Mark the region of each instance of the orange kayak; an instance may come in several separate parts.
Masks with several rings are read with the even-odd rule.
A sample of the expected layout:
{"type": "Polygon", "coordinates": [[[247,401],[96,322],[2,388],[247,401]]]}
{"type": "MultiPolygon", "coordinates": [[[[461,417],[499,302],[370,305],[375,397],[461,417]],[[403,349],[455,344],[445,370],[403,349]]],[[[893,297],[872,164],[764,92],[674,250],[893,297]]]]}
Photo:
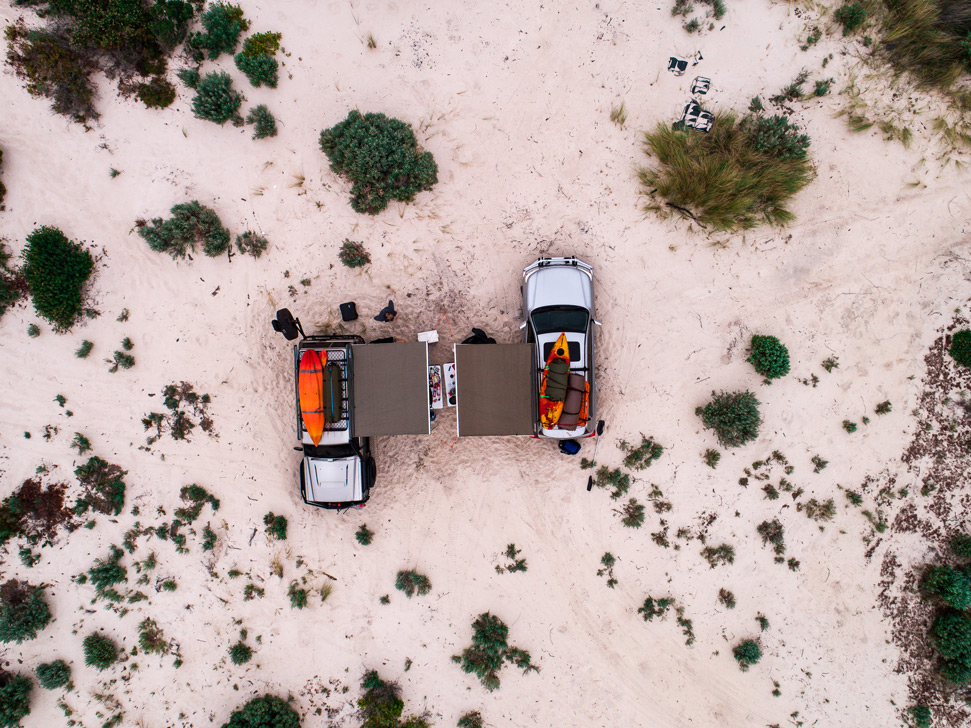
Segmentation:
{"type": "Polygon", "coordinates": [[[563,332],[556,341],[551,351],[544,368],[540,387],[539,406],[540,421],[544,429],[549,429],[555,426],[563,410],[570,365],[569,350],[565,334],[563,332]]]}
{"type": "MultiPolygon", "coordinates": [[[[321,357],[317,351],[308,349],[301,356],[298,379],[299,401],[302,418],[307,432],[316,447],[319,443],[323,432],[325,420],[322,395],[323,381],[323,365],[321,357]]],[[[327,353],[323,353],[324,361],[327,353]]]]}

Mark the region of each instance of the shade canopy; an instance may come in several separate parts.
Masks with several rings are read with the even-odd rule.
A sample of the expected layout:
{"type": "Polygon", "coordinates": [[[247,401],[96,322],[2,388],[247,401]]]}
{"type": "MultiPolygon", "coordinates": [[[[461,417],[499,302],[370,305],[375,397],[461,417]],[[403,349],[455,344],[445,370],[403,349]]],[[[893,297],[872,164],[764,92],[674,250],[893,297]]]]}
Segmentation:
{"type": "Polygon", "coordinates": [[[535,344],[495,344],[473,345],[455,345],[456,365],[457,424],[459,436],[534,435],[536,396],[534,390],[536,361],[535,344]]]}
{"type": "Polygon", "coordinates": [[[428,434],[430,429],[427,343],[423,342],[356,345],[352,347],[352,403],[353,411],[352,426],[354,435],[358,437],[413,434],[428,434]]]}

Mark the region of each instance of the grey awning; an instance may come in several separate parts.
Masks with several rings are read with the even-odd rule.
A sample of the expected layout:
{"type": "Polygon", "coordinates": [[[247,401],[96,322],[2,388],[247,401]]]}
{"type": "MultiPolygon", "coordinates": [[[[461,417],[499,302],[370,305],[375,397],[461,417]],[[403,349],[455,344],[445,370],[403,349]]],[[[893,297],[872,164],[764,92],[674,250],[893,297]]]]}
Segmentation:
{"type": "Polygon", "coordinates": [[[485,344],[481,345],[456,345],[457,411],[458,436],[484,436],[533,435],[535,427],[535,402],[534,385],[535,353],[533,344],[485,344]]]}
{"type": "Polygon", "coordinates": [[[361,437],[412,434],[428,434],[430,429],[427,343],[423,342],[356,345],[352,347],[352,391],[351,404],[353,412],[352,425],[353,435],[361,437]]]}

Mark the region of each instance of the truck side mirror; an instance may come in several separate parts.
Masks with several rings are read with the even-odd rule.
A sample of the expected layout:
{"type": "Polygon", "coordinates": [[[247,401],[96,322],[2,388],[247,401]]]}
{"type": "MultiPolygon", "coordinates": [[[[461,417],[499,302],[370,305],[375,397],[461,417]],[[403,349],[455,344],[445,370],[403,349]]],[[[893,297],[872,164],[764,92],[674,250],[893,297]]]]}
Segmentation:
{"type": "Polygon", "coordinates": [[[526,328],[527,324],[528,323],[524,321],[519,325],[519,329],[522,330],[526,328]]]}

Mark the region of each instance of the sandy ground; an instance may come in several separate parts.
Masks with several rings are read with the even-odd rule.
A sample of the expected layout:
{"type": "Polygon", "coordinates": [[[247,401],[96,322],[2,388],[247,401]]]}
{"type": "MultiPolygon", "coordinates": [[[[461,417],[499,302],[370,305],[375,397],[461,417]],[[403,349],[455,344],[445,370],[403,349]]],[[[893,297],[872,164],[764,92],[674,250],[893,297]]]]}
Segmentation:
{"type": "MultiPolygon", "coordinates": [[[[720,30],[689,37],[664,3],[260,3],[242,0],[253,31],[280,30],[287,56],[278,90],[251,89],[226,57],[203,68],[229,70],[252,104],[266,102],[282,124],[279,137],[264,141],[193,118],[186,95],[161,113],[116,98],[111,81],[100,85],[101,120],[88,133],[27,94],[7,67],[0,77],[7,212],[0,213],[0,231],[16,253],[36,224],[56,225],[100,255],[90,300],[103,315],[63,335],[26,336],[34,311],[21,305],[0,322],[0,367],[7,385],[0,413],[0,496],[11,492],[43,462],[54,480],[73,482],[73,432],[87,434],[97,454],[127,469],[129,504],[140,508],[63,537],[28,571],[9,545],[0,574],[50,584],[56,621],[35,640],[0,652],[12,669],[28,670],[59,655],[73,661],[75,690],[63,698],[85,726],[114,714],[94,694],[116,697],[128,726],[219,726],[247,697],[267,691],[293,696],[307,726],[352,725],[360,675],[368,667],[400,682],[408,713],[428,710],[435,725],[449,726],[466,710],[480,709],[489,726],[632,726],[895,725],[907,700],[907,682],[876,599],[880,560],[864,556],[870,526],[837,489],[858,487],[867,475],[900,471],[929,344],[969,295],[967,174],[934,160],[935,142],[918,129],[914,148],[847,131],[834,96],[797,105],[795,118],[810,135],[818,177],[794,202],[795,225],[712,240],[687,224],[643,214],[635,177],[642,130],[677,118],[695,72],[712,77],[711,107],[743,109],[754,94],[770,95],[831,52],[837,87],[852,71],[834,34],[804,54],[797,46],[812,12],[756,0],[733,2],[720,30]],[[526,439],[454,439],[454,415],[441,416],[431,437],[382,438],[375,443],[381,480],[366,509],[337,515],[304,507],[298,494],[290,349],[268,326],[276,307],[289,306],[310,330],[337,323],[339,302],[355,299],[362,314],[354,333],[406,337],[438,325],[443,341],[430,349],[433,363],[449,361],[451,343],[478,325],[503,342],[518,340],[520,269],[542,254],[576,254],[596,268],[601,416],[608,422],[598,460],[620,465],[619,441],[651,434],[666,448],[661,460],[636,476],[630,493],[643,503],[655,484],[673,507],[636,530],[622,528],[606,491],[585,492],[586,473],[546,444],[526,439]],[[439,164],[439,186],[375,217],[356,215],[348,205],[348,184],[329,172],[316,135],[356,107],[409,121],[439,164]],[[198,482],[222,499],[219,513],[204,512],[220,537],[212,555],[190,536],[190,554],[177,555],[171,543],[143,540],[126,565],[154,550],[177,592],[155,591],[122,618],[91,601],[93,589],[71,582],[137,521],[155,523],[178,506],[179,488],[198,482]],[[272,240],[266,257],[174,261],[151,251],[131,229],[188,198],[213,206],[234,233],[255,228],[272,240]],[[530,651],[541,673],[503,670],[501,690],[490,694],[449,660],[471,640],[471,621],[488,609],[510,625],[510,642],[530,651]],[[714,389],[756,390],[766,422],[757,443],[726,453],[714,471],[699,456],[716,442],[693,413],[714,389]],[[196,431],[189,443],[164,439],[146,452],[140,418],[159,407],[162,386],[184,380],[212,395],[216,437],[196,431]],[[836,498],[838,514],[823,530],[796,510],[789,498],[765,501],[757,484],[738,485],[744,468],[775,450],[784,452],[806,497],[836,498]],[[140,654],[101,674],[83,666],[81,637],[99,628],[131,649],[146,615],[177,643],[183,661],[140,654]],[[789,346],[791,375],[767,388],[744,360],[752,333],[776,334],[789,346]],[[635,611],[648,595],[675,597],[693,623],[696,642],[688,647],[673,619],[645,623],[635,611]],[[754,526],[777,516],[786,526],[787,555],[802,561],[798,572],[773,563],[754,526]],[[697,540],[678,540],[675,531],[704,525],[709,544],[734,544],[736,563],[709,569],[697,540]],[[769,618],[760,664],[743,674],[730,654],[737,640],[758,636],[757,613],[769,618]],[[310,586],[334,585],[329,600],[295,612],[285,596],[289,580],[305,576],[310,586]],[[408,566],[430,576],[433,593],[410,601],[393,588],[395,572],[408,566]],[[364,242],[374,262],[361,273],[339,266],[336,250],[347,237],[364,242]],[[104,360],[126,335],[134,341],[135,368],[111,374],[104,360]],[[529,572],[497,575],[493,567],[510,541],[522,549],[529,572]],[[289,540],[270,543],[261,525],[268,510],[290,519],[289,540]],[[700,52],[704,59],[682,78],[664,72],[667,56],[700,52]],[[255,658],[240,668],[227,659],[242,626],[255,658]],[[619,557],[613,591],[595,573],[605,550],[619,557]],[[243,602],[244,579],[227,578],[234,567],[266,589],[266,598],[243,602]],[[401,313],[391,328],[369,320],[390,296],[401,313]],[[373,546],[359,547],[352,534],[362,522],[377,532],[373,546]],[[729,611],[715,599],[720,587],[734,591],[739,606],[729,611]],[[865,416],[871,424],[848,436],[840,422],[865,416]],[[622,100],[630,113],[624,129],[608,118],[622,100]],[[72,356],[83,338],[96,343],[89,360],[72,356]],[[665,519],[672,549],[651,541],[665,519]],[[894,412],[877,418],[872,407],[891,399],[894,412]],[[840,368],[828,375],[819,364],[838,355],[840,368]],[[818,454],[830,464],[815,475],[809,458],[818,454]],[[47,423],[60,429],[48,443],[39,435],[47,423]],[[269,572],[274,557],[284,564],[282,580],[269,572]],[[64,394],[72,419],[53,400],[64,394]]],[[[62,725],[59,694],[36,689],[27,727],[62,725]]]]}

